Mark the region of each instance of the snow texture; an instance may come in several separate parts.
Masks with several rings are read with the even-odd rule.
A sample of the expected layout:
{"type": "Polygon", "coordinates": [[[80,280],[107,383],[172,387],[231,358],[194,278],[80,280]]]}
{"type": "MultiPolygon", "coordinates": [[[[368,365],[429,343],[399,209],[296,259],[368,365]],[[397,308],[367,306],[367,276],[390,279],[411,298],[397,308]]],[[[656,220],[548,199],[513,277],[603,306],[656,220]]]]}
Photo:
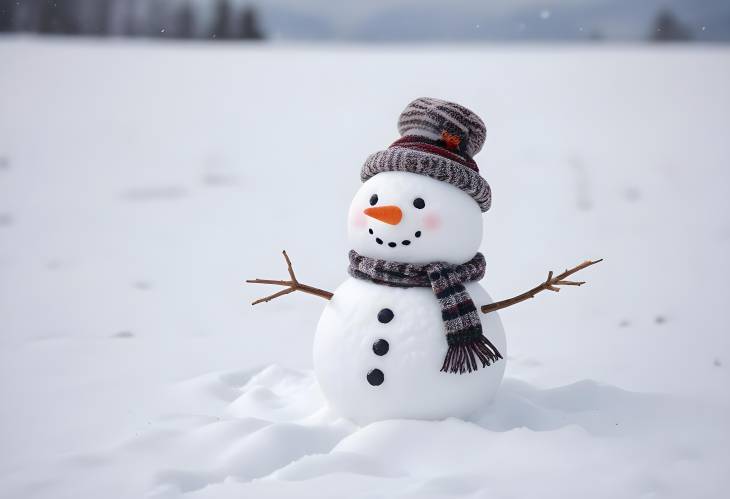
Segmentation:
{"type": "Polygon", "coordinates": [[[730,338],[726,318],[730,244],[730,125],[730,50],[719,47],[435,47],[428,48],[151,45],[127,42],[47,42],[7,38],[0,47],[0,498],[360,498],[616,498],[717,498],[730,488],[730,338]],[[478,161],[494,192],[494,206],[484,218],[485,289],[497,300],[534,285],[548,272],[601,256],[605,262],[585,272],[586,286],[540,297],[501,313],[510,349],[506,376],[493,404],[468,421],[382,421],[360,428],[328,412],[310,369],[313,334],[324,303],[315,297],[292,295],[252,309],[249,302],[271,290],[242,284],[246,277],[287,277],[279,250],[287,248],[302,281],[332,290],[345,279],[347,207],[359,187],[358,170],[365,157],[396,139],[395,120],[405,104],[421,94],[450,99],[478,111],[490,132],[478,161]]]}

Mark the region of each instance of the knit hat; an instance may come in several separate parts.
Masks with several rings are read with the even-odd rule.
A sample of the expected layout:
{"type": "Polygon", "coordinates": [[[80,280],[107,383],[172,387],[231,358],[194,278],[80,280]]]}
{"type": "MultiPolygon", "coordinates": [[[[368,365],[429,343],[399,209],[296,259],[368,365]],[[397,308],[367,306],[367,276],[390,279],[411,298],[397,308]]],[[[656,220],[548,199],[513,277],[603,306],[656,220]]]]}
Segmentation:
{"type": "Polygon", "coordinates": [[[489,184],[479,173],[478,166],[472,157],[482,149],[486,135],[486,128],[482,120],[473,112],[458,104],[431,98],[422,97],[411,102],[399,116],[398,127],[401,138],[394,142],[388,149],[374,153],[368,157],[361,171],[361,178],[363,182],[380,172],[393,171],[403,171],[426,175],[435,179],[449,183],[469,194],[479,205],[482,212],[486,212],[491,204],[491,190],[489,184]]]}

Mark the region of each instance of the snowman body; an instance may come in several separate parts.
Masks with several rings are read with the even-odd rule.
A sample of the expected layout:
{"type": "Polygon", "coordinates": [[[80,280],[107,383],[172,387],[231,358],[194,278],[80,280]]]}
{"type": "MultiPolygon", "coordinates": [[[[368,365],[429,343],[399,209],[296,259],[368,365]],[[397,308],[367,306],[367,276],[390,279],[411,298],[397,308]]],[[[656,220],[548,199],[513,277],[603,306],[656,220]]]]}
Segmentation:
{"type": "MultiPolygon", "coordinates": [[[[338,287],[320,318],[314,341],[313,357],[315,373],[323,393],[335,411],[359,424],[394,418],[439,419],[450,417],[465,418],[490,401],[499,387],[505,368],[505,359],[471,373],[455,374],[440,371],[448,347],[439,304],[430,288],[404,288],[385,286],[351,278],[338,287]]],[[[505,334],[498,314],[482,315],[483,331],[506,359],[505,334]]],[[[477,304],[491,303],[489,296],[478,283],[468,283],[464,286],[477,304]]]]}
{"type": "MultiPolygon", "coordinates": [[[[502,355],[502,359],[474,371],[461,374],[441,371],[448,349],[447,337],[440,304],[430,287],[395,287],[360,279],[350,278],[335,290],[320,319],[314,340],[313,361],[315,373],[324,395],[335,412],[359,424],[393,418],[438,419],[453,417],[465,418],[490,401],[498,388],[504,373],[506,361],[505,333],[497,314],[479,314],[484,334],[502,355]]],[[[348,239],[351,248],[361,255],[376,259],[420,265],[436,262],[459,265],[472,259],[478,251],[482,240],[482,218],[480,208],[469,195],[447,183],[416,173],[394,171],[380,173],[366,181],[355,195],[350,207],[348,219],[348,239]]],[[[464,286],[477,308],[492,301],[478,282],[465,282],[464,286]]]]}

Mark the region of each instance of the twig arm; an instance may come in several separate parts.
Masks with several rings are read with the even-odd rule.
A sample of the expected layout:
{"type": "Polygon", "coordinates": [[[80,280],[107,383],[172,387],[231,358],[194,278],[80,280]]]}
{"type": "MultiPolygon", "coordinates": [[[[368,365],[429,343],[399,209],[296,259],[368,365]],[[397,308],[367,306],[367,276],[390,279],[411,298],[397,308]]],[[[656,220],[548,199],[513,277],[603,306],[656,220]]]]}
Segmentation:
{"type": "Polygon", "coordinates": [[[245,281],[248,283],[274,285],[283,286],[287,288],[271,295],[255,300],[251,305],[267,302],[295,291],[299,291],[329,300],[334,295],[331,292],[300,283],[297,279],[290,259],[285,251],[282,252],[286,262],[290,280],[253,279],[245,281]]]}
{"type": "Polygon", "coordinates": [[[482,306],[480,309],[485,314],[502,309],[532,298],[537,294],[543,291],[548,290],[558,292],[561,290],[557,286],[567,285],[574,286],[580,286],[586,282],[582,281],[568,281],[564,279],[579,271],[602,261],[602,259],[594,261],[586,261],[577,266],[562,273],[557,276],[553,276],[553,272],[550,271],[546,280],[537,286],[523,293],[511,298],[482,306]]]}

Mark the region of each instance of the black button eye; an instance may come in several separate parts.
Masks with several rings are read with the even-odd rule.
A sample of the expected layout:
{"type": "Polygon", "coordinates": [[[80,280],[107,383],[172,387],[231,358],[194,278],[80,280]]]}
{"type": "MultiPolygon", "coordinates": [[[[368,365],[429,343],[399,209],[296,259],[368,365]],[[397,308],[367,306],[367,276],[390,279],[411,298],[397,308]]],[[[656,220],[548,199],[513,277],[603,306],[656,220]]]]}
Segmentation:
{"type": "Polygon", "coordinates": [[[423,209],[425,206],[425,202],[421,197],[414,199],[413,204],[417,209],[423,209]]]}
{"type": "Polygon", "coordinates": [[[377,194],[373,194],[370,198],[369,202],[371,206],[373,206],[377,204],[378,200],[378,196],[377,194]]]}

